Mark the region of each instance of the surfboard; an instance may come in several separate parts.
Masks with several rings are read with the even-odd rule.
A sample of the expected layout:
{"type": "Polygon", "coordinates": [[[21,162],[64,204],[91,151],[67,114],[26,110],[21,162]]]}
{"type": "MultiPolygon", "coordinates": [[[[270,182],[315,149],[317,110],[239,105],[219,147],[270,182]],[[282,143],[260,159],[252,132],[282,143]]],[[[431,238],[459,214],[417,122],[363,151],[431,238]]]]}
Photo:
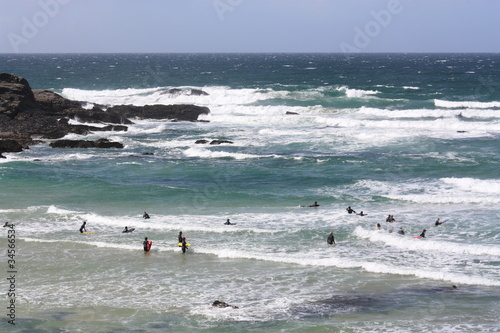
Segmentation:
{"type": "Polygon", "coordinates": [[[135,230],[135,228],[131,228],[126,231],[125,230],[121,232],[123,233],[127,233],[131,232],[135,230]]]}
{"type": "Polygon", "coordinates": [[[411,238],[415,238],[419,239],[424,238],[424,237],[419,236],[415,236],[411,238]]]}
{"type": "Polygon", "coordinates": [[[82,233],[87,234],[93,234],[97,232],[90,232],[86,231],[82,233]]]}
{"type": "MultiPolygon", "coordinates": [[[[191,244],[190,243],[186,243],[186,246],[191,246],[191,244]]],[[[178,246],[181,247],[182,245],[182,243],[178,243],[178,246]]]]}

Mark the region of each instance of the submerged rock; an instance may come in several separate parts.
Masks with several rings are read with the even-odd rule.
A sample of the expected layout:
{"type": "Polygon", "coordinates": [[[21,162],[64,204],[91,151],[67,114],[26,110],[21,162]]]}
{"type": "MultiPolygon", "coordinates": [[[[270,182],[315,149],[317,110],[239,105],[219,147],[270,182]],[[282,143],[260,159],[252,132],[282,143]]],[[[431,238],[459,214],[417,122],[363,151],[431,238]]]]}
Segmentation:
{"type": "Polygon", "coordinates": [[[51,143],[50,146],[53,148],[124,148],[123,144],[116,142],[112,142],[107,139],[102,139],[102,138],[95,141],[85,140],[58,140],[51,143]]]}
{"type": "Polygon", "coordinates": [[[215,300],[212,305],[212,306],[217,307],[223,308],[230,307],[236,309],[240,308],[239,307],[232,305],[228,304],[228,303],[217,300],[215,300]]]}

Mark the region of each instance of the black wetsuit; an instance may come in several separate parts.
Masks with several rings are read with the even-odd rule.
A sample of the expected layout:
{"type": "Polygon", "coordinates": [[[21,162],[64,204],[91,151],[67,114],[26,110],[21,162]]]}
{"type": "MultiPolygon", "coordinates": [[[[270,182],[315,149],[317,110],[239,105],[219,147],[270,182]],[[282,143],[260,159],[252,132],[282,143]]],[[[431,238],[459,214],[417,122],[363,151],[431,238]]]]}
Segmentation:
{"type": "Polygon", "coordinates": [[[83,225],[81,226],[79,231],[82,233],[83,233],[86,228],[86,223],[83,223],[85,224],[81,224],[83,225]]]}
{"type": "Polygon", "coordinates": [[[188,248],[185,240],[183,240],[182,243],[182,252],[185,253],[188,248]]]}
{"type": "Polygon", "coordinates": [[[330,234],[327,239],[327,243],[331,245],[331,244],[335,244],[334,237],[334,235],[332,234],[330,234]]]}

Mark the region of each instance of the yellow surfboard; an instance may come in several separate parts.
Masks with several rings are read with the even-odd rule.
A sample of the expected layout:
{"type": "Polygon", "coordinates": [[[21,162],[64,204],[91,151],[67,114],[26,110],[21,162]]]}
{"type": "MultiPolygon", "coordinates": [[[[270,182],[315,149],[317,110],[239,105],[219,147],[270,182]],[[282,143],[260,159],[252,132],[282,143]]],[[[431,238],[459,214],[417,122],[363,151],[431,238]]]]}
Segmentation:
{"type": "Polygon", "coordinates": [[[82,233],[87,234],[93,234],[97,232],[89,232],[87,231],[82,233]]]}
{"type": "MultiPolygon", "coordinates": [[[[191,246],[191,244],[190,243],[186,243],[186,246],[191,246]]],[[[182,246],[182,243],[178,243],[178,246],[182,246]]]]}

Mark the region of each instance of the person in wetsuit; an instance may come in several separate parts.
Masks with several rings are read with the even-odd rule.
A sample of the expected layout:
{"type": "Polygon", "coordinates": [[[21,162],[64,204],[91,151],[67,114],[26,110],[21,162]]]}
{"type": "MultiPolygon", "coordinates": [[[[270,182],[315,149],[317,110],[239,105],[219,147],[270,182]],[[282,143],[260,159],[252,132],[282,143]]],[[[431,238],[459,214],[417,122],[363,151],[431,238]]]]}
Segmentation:
{"type": "Polygon", "coordinates": [[[84,221],[79,230],[80,232],[81,233],[88,231],[86,229],[86,221],[84,221]]]}
{"type": "Polygon", "coordinates": [[[148,237],[145,237],[145,239],[143,243],[143,247],[145,252],[149,252],[151,248],[152,243],[153,242],[148,240],[148,237]]]}
{"type": "Polygon", "coordinates": [[[183,237],[182,240],[182,252],[185,253],[188,248],[187,245],[186,241],[186,237],[183,237]]]}
{"type": "Polygon", "coordinates": [[[421,232],[420,237],[425,238],[426,236],[425,237],[426,229],[423,229],[422,234],[421,232]]]}
{"type": "Polygon", "coordinates": [[[331,245],[334,244],[335,244],[334,236],[333,232],[331,232],[328,237],[327,239],[327,243],[331,245]]]}

